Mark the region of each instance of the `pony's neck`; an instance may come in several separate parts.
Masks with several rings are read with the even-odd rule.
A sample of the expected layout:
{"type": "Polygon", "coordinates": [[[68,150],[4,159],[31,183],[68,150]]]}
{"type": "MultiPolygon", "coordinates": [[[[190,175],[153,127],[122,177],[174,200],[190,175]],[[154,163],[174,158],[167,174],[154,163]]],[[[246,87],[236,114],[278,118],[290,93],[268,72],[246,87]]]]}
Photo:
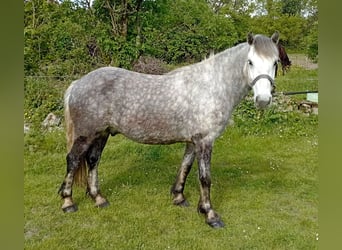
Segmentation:
{"type": "Polygon", "coordinates": [[[234,106],[240,102],[248,93],[250,89],[248,82],[248,77],[246,69],[247,56],[249,47],[248,43],[243,43],[228,49],[218,54],[213,58],[217,62],[214,62],[216,74],[219,80],[224,82],[226,84],[227,88],[226,87],[228,97],[233,100],[234,106]],[[226,80],[230,78],[232,80],[226,80]]]}

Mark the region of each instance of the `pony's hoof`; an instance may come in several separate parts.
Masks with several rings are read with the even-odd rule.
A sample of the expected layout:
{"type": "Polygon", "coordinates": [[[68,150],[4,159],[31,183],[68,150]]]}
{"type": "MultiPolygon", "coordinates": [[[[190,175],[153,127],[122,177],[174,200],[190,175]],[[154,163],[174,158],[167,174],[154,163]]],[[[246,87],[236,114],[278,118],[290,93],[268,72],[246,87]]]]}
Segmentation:
{"type": "Polygon", "coordinates": [[[220,220],[210,221],[206,223],[213,228],[217,229],[220,228],[222,228],[226,225],[222,222],[224,221],[222,221],[219,219],[220,220]]]}
{"type": "Polygon", "coordinates": [[[185,199],[184,199],[180,201],[173,201],[173,204],[180,207],[189,207],[190,206],[189,202],[185,199]]]}
{"type": "Polygon", "coordinates": [[[68,213],[72,212],[76,212],[78,209],[77,205],[74,204],[63,208],[62,207],[63,212],[68,213]]]}
{"type": "Polygon", "coordinates": [[[94,205],[98,208],[104,208],[109,206],[111,204],[107,201],[104,202],[100,204],[94,205]]]}
{"type": "Polygon", "coordinates": [[[181,201],[179,204],[176,204],[181,207],[189,207],[190,205],[188,201],[186,200],[181,201]]]}

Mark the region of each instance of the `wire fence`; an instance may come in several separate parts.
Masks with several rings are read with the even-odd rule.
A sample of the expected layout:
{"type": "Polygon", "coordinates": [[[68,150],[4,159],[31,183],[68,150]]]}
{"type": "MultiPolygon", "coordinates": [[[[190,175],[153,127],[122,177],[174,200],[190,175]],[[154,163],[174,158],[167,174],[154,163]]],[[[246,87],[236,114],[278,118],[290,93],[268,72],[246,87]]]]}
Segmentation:
{"type": "Polygon", "coordinates": [[[75,75],[28,75],[24,76],[24,79],[62,79],[66,80],[71,79],[76,79],[80,77],[81,76],[75,75]]]}

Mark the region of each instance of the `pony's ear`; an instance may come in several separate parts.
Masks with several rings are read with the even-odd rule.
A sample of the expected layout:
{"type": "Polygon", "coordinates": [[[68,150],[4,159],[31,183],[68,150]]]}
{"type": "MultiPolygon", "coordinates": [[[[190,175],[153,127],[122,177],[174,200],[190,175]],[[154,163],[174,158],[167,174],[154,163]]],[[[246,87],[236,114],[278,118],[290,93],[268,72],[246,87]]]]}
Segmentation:
{"type": "Polygon", "coordinates": [[[249,32],[247,37],[247,41],[249,45],[252,45],[254,40],[254,34],[251,32],[249,32]]]}
{"type": "Polygon", "coordinates": [[[279,32],[277,31],[275,31],[273,35],[271,37],[272,41],[276,44],[278,44],[279,38],[279,32]]]}

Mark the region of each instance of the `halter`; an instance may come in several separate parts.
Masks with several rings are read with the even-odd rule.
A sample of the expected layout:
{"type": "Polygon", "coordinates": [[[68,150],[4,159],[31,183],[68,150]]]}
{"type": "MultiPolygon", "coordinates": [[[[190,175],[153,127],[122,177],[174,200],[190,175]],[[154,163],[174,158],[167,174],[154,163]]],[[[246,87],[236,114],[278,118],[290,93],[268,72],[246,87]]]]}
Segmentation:
{"type": "Polygon", "coordinates": [[[272,93],[274,92],[276,87],[274,79],[272,79],[269,75],[265,74],[260,74],[262,75],[258,75],[256,78],[255,76],[254,80],[248,85],[252,88],[256,83],[256,82],[262,78],[265,78],[269,80],[271,84],[272,89],[272,93]]]}

